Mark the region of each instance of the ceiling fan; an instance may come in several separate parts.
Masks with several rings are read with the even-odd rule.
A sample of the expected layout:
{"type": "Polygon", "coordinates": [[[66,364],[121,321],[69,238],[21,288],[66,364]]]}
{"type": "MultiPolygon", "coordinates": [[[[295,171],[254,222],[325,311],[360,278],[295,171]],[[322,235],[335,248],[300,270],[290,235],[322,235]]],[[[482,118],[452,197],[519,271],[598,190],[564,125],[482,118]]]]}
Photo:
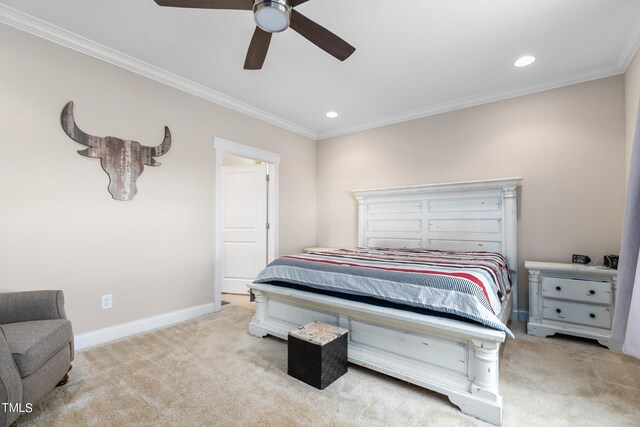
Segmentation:
{"type": "Polygon", "coordinates": [[[317,46],[331,55],[342,61],[346,59],[354,52],[355,48],[331,32],[298,12],[293,8],[309,0],[153,0],[160,6],[190,8],[213,9],[252,10],[254,14],[254,19],[257,25],[249,46],[243,69],[252,70],[262,69],[273,33],[281,32],[290,27],[317,46]]]}

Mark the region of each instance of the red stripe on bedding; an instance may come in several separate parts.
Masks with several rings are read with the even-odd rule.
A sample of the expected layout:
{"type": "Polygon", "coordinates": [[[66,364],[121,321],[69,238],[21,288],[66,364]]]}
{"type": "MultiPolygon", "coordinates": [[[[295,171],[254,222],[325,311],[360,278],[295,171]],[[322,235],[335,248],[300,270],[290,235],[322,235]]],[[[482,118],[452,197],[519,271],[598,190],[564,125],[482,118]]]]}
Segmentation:
{"type": "Polygon", "coordinates": [[[506,262],[500,253],[492,252],[457,252],[458,255],[463,255],[463,257],[455,256],[449,251],[427,250],[412,250],[405,252],[401,250],[391,253],[383,250],[378,254],[366,251],[362,252],[345,249],[340,249],[336,251],[332,251],[331,255],[353,257],[374,261],[378,260],[385,261],[392,261],[398,263],[405,263],[437,265],[447,266],[457,268],[479,268],[484,269],[493,276],[493,281],[497,284],[500,291],[504,296],[508,291],[500,278],[502,269],[507,267],[506,262]]]}
{"type": "Polygon", "coordinates": [[[394,271],[410,273],[426,274],[456,277],[466,279],[470,281],[480,288],[489,305],[493,314],[496,314],[490,302],[490,298],[484,285],[481,281],[474,276],[468,273],[443,272],[427,270],[419,270],[400,268],[363,265],[353,263],[325,260],[327,259],[321,260],[299,256],[282,256],[281,258],[304,260],[304,261],[337,265],[342,265],[359,268],[364,268],[388,271],[394,271]]]}
{"type": "Polygon", "coordinates": [[[451,258],[445,259],[441,258],[437,258],[417,257],[413,259],[407,256],[403,256],[404,259],[400,259],[389,257],[362,257],[373,261],[378,260],[385,260],[400,263],[417,263],[454,268],[473,268],[484,269],[493,276],[493,280],[497,283],[501,292],[506,293],[507,289],[503,289],[502,283],[499,279],[499,271],[492,265],[500,265],[497,263],[493,263],[487,260],[483,260],[480,262],[472,262],[474,259],[457,259],[451,258]]]}

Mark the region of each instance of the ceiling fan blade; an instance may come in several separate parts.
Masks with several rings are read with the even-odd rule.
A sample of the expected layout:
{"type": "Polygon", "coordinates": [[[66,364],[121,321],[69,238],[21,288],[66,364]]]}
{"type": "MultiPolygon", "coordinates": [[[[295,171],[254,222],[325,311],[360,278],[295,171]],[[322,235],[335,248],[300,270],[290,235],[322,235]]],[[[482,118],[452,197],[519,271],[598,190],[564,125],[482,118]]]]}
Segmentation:
{"type": "Polygon", "coordinates": [[[355,48],[342,39],[325,28],[307,18],[295,10],[291,10],[290,27],[317,46],[341,61],[347,59],[355,50],[355,48]]]}
{"type": "Polygon", "coordinates": [[[308,1],[309,0],[290,0],[289,3],[289,4],[291,7],[295,7],[299,5],[308,1]]]}
{"type": "Polygon", "coordinates": [[[252,10],[254,2],[253,0],[153,0],[160,6],[188,8],[217,9],[246,10],[252,10]]]}
{"type": "Polygon", "coordinates": [[[244,69],[251,70],[256,70],[261,69],[265,60],[271,40],[272,33],[264,31],[256,26],[255,30],[248,49],[244,65],[244,69]]]}

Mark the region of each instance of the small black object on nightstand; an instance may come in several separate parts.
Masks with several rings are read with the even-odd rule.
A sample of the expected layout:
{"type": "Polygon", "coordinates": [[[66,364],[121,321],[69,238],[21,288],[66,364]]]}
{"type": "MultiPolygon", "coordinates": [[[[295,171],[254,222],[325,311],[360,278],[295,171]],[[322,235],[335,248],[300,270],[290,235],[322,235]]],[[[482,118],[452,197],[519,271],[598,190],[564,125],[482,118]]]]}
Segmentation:
{"type": "Polygon", "coordinates": [[[325,388],[347,372],[347,341],[348,331],[343,328],[319,322],[312,322],[289,332],[288,337],[288,374],[308,384],[321,390],[325,388]]]}
{"type": "Polygon", "coordinates": [[[605,254],[604,257],[604,266],[613,269],[617,269],[618,267],[619,256],[618,255],[610,254],[605,254]]]}
{"type": "Polygon", "coordinates": [[[586,255],[573,254],[572,257],[572,263],[585,264],[589,264],[591,261],[590,257],[589,257],[586,255]]]}

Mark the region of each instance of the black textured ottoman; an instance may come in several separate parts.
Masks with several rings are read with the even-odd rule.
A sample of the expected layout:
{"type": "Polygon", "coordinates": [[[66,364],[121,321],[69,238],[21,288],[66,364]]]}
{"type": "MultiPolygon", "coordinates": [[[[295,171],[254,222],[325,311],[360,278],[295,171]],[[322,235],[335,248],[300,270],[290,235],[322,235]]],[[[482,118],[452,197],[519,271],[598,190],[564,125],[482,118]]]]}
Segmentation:
{"type": "Polygon", "coordinates": [[[347,337],[348,333],[347,329],[315,321],[300,327],[288,333],[288,374],[312,386],[322,390],[332,383],[341,376],[347,372],[347,337]]]}

